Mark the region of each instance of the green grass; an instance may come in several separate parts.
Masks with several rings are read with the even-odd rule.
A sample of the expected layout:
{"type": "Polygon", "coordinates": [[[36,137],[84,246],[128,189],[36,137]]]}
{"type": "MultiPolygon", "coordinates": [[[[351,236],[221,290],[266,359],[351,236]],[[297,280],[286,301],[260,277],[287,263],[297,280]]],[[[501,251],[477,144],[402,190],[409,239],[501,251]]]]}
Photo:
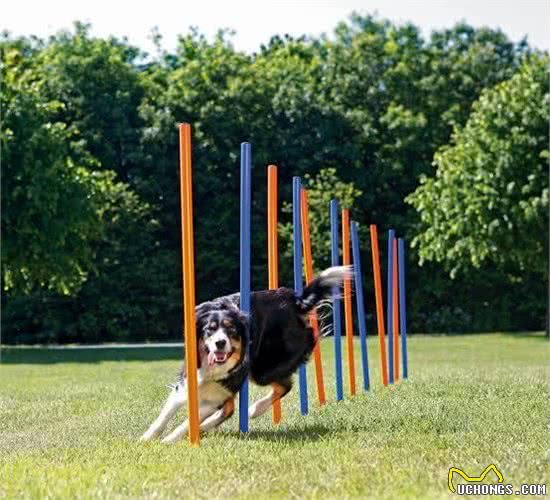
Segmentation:
{"type": "MultiPolygon", "coordinates": [[[[288,497],[303,498],[396,497],[441,498],[452,496],[447,489],[447,471],[453,465],[474,476],[491,463],[497,464],[507,484],[540,483],[548,479],[550,431],[548,362],[550,344],[541,336],[495,334],[445,337],[416,336],[410,339],[410,379],[383,390],[378,370],[377,340],[370,338],[372,391],[335,403],[330,340],[323,341],[329,404],[321,410],[311,397],[311,415],[304,419],[298,412],[298,391],[294,391],[283,402],[284,421],[278,429],[272,427],[269,414],[252,422],[249,436],[239,436],[237,417],[203,437],[200,449],[192,449],[185,440],[175,446],[136,441],[156,415],[167,393],[166,386],[178,368],[179,349],[52,351],[29,349],[5,349],[0,370],[0,498],[146,497],[151,498],[271,498],[288,497]]],[[[315,396],[313,369],[309,365],[310,396],[315,396]]]]}

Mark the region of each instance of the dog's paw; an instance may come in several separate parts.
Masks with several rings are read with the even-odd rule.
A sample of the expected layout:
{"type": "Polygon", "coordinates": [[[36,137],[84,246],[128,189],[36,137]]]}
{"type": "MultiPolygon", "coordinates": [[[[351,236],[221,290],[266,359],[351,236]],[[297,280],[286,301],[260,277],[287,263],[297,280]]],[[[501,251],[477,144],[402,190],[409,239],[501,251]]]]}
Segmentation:
{"type": "Polygon", "coordinates": [[[162,439],[162,443],[168,444],[172,444],[175,443],[180,440],[186,435],[187,431],[187,426],[184,424],[176,428],[169,434],[162,439]]]}
{"type": "Polygon", "coordinates": [[[169,435],[160,441],[164,444],[173,444],[179,441],[180,437],[171,435],[169,435]]]}
{"type": "Polygon", "coordinates": [[[139,441],[142,442],[147,442],[159,437],[160,433],[160,431],[150,429],[144,433],[140,438],[139,441]]]}
{"type": "Polygon", "coordinates": [[[256,418],[254,417],[258,416],[258,409],[257,404],[252,404],[254,405],[249,406],[248,411],[248,417],[251,418],[256,418]]]}

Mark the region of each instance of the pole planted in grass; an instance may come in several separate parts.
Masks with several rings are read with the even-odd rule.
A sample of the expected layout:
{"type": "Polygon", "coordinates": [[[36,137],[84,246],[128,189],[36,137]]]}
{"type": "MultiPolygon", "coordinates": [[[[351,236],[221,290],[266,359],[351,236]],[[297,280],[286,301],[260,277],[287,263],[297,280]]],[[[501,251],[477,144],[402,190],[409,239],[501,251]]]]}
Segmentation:
{"type": "Polygon", "coordinates": [[[195,317],[195,283],[194,260],[194,238],[193,215],[192,184],[191,130],[190,124],[182,123],[179,127],[180,171],[181,209],[182,253],[183,305],[186,384],[188,395],[188,402],[189,440],[192,445],[198,446],[200,441],[198,399],[198,378],[197,374],[198,364],[195,317]]]}
{"type": "MultiPolygon", "coordinates": [[[[251,207],[251,144],[244,141],[241,145],[241,165],[240,192],[241,196],[240,203],[240,308],[243,313],[248,316],[250,312],[251,301],[250,278],[250,251],[251,207]]],[[[241,387],[239,394],[239,426],[240,432],[246,433],[249,429],[248,409],[249,395],[248,378],[245,378],[241,387]]],[[[249,347],[252,333],[248,325],[246,334],[248,338],[246,356],[249,361],[250,352],[249,347]]]]}
{"type": "MultiPolygon", "coordinates": [[[[352,292],[351,279],[347,277],[344,281],[344,306],[345,328],[347,352],[348,364],[348,371],[350,394],[353,397],[356,393],[356,385],[354,352],[353,329],[352,292]]],[[[343,265],[348,266],[351,264],[350,248],[350,234],[349,209],[342,209],[342,249],[343,265]]]]}
{"type": "Polygon", "coordinates": [[[368,392],[370,385],[370,380],[368,363],[367,332],[365,314],[364,301],[362,269],[360,253],[360,247],[358,231],[358,223],[352,220],[351,225],[352,257],[353,257],[353,267],[355,276],[356,306],[360,339],[362,369],[364,390],[368,392]]]}
{"type": "MultiPolygon", "coordinates": [[[[277,166],[273,165],[269,165],[267,170],[268,176],[268,192],[267,215],[268,223],[268,271],[269,289],[273,290],[278,288],[278,234],[277,230],[278,210],[278,203],[277,199],[278,195],[277,166]]],[[[274,424],[279,424],[282,417],[281,400],[277,399],[273,402],[272,409],[272,420],[274,424]]]]}
{"type": "MultiPolygon", "coordinates": [[[[343,400],[342,360],[341,353],[341,307],[339,295],[340,291],[335,287],[332,292],[333,318],[334,351],[335,361],[336,395],[336,399],[339,401],[343,400]]],[[[339,266],[339,243],[338,212],[338,202],[334,198],[330,203],[331,244],[331,266],[339,266]]]]}
{"type": "MultiPolygon", "coordinates": [[[[294,287],[297,295],[301,296],[303,292],[303,283],[302,272],[303,268],[302,249],[301,211],[301,181],[299,176],[293,178],[293,243],[294,265],[294,287]]],[[[305,364],[303,362],[299,367],[298,375],[299,377],[300,401],[300,408],[302,415],[308,415],[307,373],[305,364]]]]}
{"type": "MultiPolygon", "coordinates": [[[[309,217],[307,191],[303,188],[301,190],[301,207],[302,229],[302,238],[304,258],[304,265],[306,280],[307,284],[314,279],[313,270],[313,263],[311,249],[311,245],[309,225],[309,217]]],[[[318,321],[316,311],[312,311],[309,318],[311,327],[315,336],[314,359],[318,400],[320,405],[324,405],[326,401],[320,342],[320,337],[318,321]]]]}
{"type": "Polygon", "coordinates": [[[388,250],[387,261],[387,313],[386,320],[387,324],[386,328],[387,332],[388,350],[388,380],[390,384],[394,384],[394,371],[393,348],[394,341],[393,334],[393,240],[395,236],[395,231],[391,228],[388,232],[388,241],[387,246],[388,250]]]}
{"type": "Polygon", "coordinates": [[[405,272],[406,268],[405,253],[405,240],[399,237],[398,244],[399,284],[399,296],[400,318],[401,347],[402,357],[403,379],[408,378],[408,362],[407,339],[406,312],[406,293],[405,272]]]}
{"type": "Polygon", "coordinates": [[[388,378],[386,351],[384,317],[383,296],[381,280],[380,261],[378,243],[378,234],[376,225],[370,225],[370,230],[371,246],[373,270],[375,291],[377,326],[379,343],[380,359],[380,370],[382,382],[385,387],[388,383],[388,378]]]}

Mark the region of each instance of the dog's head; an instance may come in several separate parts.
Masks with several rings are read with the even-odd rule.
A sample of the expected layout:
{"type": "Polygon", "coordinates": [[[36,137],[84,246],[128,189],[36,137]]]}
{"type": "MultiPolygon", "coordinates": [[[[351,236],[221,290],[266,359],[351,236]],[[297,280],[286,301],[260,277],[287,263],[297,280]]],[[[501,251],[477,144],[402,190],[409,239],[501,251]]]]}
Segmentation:
{"type": "Polygon", "coordinates": [[[246,342],[247,320],[235,304],[227,300],[218,300],[201,304],[197,309],[196,321],[197,331],[199,365],[202,367],[206,366],[209,372],[216,378],[221,378],[243,361],[246,348],[246,342]]]}

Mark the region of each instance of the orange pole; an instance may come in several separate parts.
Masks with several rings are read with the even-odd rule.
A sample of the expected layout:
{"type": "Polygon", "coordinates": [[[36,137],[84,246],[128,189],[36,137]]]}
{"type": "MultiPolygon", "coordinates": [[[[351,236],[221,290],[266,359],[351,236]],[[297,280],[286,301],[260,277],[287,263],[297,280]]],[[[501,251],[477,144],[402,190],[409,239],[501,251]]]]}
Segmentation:
{"type": "MultiPolygon", "coordinates": [[[[279,287],[278,282],[278,236],[277,231],[278,213],[278,205],[277,201],[278,195],[277,166],[273,165],[269,165],[267,170],[268,178],[268,193],[267,212],[268,234],[268,273],[269,289],[276,289],[279,287]]],[[[274,424],[279,424],[282,418],[281,401],[278,399],[273,402],[272,409],[272,420],[274,424]]]]}
{"type": "Polygon", "coordinates": [[[194,250],[193,212],[192,189],[191,133],[191,127],[188,123],[179,124],[181,211],[183,288],[184,332],[186,379],[188,398],[189,440],[192,445],[198,446],[200,438],[199,426],[197,366],[198,362],[195,319],[195,291],[194,250]]]}
{"type": "MultiPolygon", "coordinates": [[[[307,191],[301,188],[301,196],[302,236],[302,241],[306,282],[308,283],[313,280],[313,265],[311,249],[311,243],[309,225],[309,216],[307,195],[307,191]]],[[[318,320],[315,311],[310,314],[310,325],[313,330],[315,339],[314,358],[317,390],[319,403],[321,405],[325,404],[326,400],[324,385],[324,380],[320,344],[320,340],[318,320]]]]}
{"type": "Polygon", "coordinates": [[[399,311],[398,288],[398,271],[397,248],[397,238],[394,238],[393,243],[393,271],[392,275],[393,279],[393,305],[392,309],[393,313],[393,336],[394,340],[393,345],[393,357],[394,377],[394,381],[399,380],[399,311]]]}
{"type": "MultiPolygon", "coordinates": [[[[351,279],[344,280],[344,302],[345,328],[347,344],[348,365],[348,369],[350,392],[352,396],[356,394],[355,367],[354,356],[353,324],[352,307],[352,294],[351,279]]],[[[350,236],[349,213],[349,209],[342,209],[342,236],[343,258],[343,265],[348,266],[351,264],[350,249],[350,236]]]]}
{"type": "Polygon", "coordinates": [[[377,228],[376,225],[370,225],[370,231],[372,255],[373,269],[374,278],[378,333],[379,340],[381,375],[383,385],[387,387],[388,381],[387,360],[385,338],[384,316],[383,307],[383,300],[379,259],[378,238],[377,228]]]}

